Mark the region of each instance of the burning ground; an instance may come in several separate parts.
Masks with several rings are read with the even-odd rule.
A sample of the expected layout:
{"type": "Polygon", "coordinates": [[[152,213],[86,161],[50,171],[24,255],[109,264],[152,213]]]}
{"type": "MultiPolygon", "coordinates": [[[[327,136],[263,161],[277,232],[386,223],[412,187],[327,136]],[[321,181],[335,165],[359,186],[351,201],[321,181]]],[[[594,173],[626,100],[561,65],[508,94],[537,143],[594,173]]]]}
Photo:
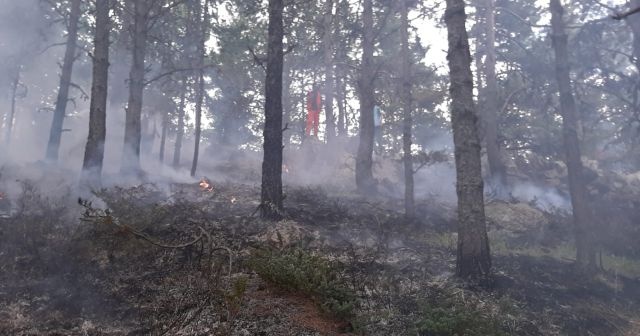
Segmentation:
{"type": "Polygon", "coordinates": [[[407,223],[401,214],[401,203],[391,198],[366,199],[349,193],[329,193],[317,187],[299,187],[287,189],[287,219],[276,224],[264,222],[253,216],[260,200],[258,186],[214,181],[206,178],[192,183],[154,184],[105,188],[78,202],[74,192],[42,192],[42,182],[23,181],[17,185],[13,214],[0,219],[0,332],[7,335],[327,335],[350,334],[383,335],[638,335],[640,324],[638,269],[634,260],[621,261],[605,254],[601,275],[591,279],[573,271],[567,219],[560,213],[544,212],[527,203],[490,202],[487,206],[497,278],[488,288],[477,288],[457,282],[453,276],[455,261],[454,207],[431,199],[419,203],[419,221],[407,223]]]}

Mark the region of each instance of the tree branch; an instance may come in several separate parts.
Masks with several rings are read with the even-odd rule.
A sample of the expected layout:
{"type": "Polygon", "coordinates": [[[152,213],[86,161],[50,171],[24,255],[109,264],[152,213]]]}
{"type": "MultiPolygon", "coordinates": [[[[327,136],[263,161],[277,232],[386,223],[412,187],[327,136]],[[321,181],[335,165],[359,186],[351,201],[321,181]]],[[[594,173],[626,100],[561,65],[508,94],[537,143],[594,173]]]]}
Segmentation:
{"type": "Polygon", "coordinates": [[[640,12],[640,7],[637,7],[637,8],[630,10],[624,13],[617,13],[611,16],[612,19],[617,20],[622,20],[636,13],[640,12]]]}
{"type": "Polygon", "coordinates": [[[255,63],[259,65],[266,71],[266,68],[264,64],[265,60],[264,58],[260,58],[254,51],[251,47],[247,46],[247,48],[253,57],[255,63]]]}

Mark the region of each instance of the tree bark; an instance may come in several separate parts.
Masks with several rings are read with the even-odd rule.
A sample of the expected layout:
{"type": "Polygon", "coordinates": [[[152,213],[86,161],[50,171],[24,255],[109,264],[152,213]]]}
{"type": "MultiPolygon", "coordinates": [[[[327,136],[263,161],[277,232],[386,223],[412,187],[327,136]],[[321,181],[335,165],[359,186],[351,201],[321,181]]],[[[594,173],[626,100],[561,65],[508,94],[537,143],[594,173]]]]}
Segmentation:
{"type": "Polygon", "coordinates": [[[185,115],[185,98],[188,87],[185,79],[180,97],[180,101],[178,109],[178,121],[176,138],[173,157],[173,161],[172,165],[174,169],[178,169],[180,165],[182,144],[184,135],[184,131],[185,123],[184,119],[185,115]]]}
{"type": "Polygon", "coordinates": [[[412,111],[412,96],[411,63],[409,51],[409,34],[408,11],[406,0],[401,0],[401,30],[402,84],[401,92],[403,105],[403,142],[405,186],[405,197],[404,201],[405,209],[405,216],[408,218],[415,218],[414,186],[414,178],[412,148],[412,128],[413,124],[412,111]]]}
{"type": "Polygon", "coordinates": [[[73,64],[76,58],[76,51],[79,19],[81,14],[80,11],[81,0],[73,0],[71,3],[71,11],[69,19],[68,34],[66,44],[66,48],[61,73],[59,88],[50,131],[50,135],[47,147],[46,156],[47,161],[57,162],[58,158],[63,126],[67,105],[73,67],[73,64]]]}
{"type": "MultiPolygon", "coordinates": [[[[291,89],[291,67],[285,58],[283,68],[283,119],[285,124],[289,124],[291,121],[292,110],[296,107],[292,108],[291,89]]],[[[287,133],[283,133],[283,143],[285,147],[289,146],[291,142],[291,131],[287,129],[287,133]]]]}
{"type": "MultiPolygon", "coordinates": [[[[635,106],[633,106],[634,111],[633,112],[636,116],[640,116],[640,107],[637,102],[639,101],[640,91],[640,16],[634,16],[630,17],[625,21],[630,28],[632,32],[632,57],[631,61],[636,69],[636,81],[634,89],[632,92],[632,101],[635,102],[635,106]]],[[[640,8],[640,0],[631,0],[629,5],[633,8],[640,8]]]]}
{"type": "Polygon", "coordinates": [[[360,118],[360,138],[356,160],[356,184],[359,191],[363,193],[370,193],[376,191],[376,183],[373,177],[372,166],[373,162],[372,158],[374,137],[374,122],[373,118],[374,98],[374,89],[375,71],[373,63],[374,40],[373,21],[373,7],[372,0],[363,0],[363,35],[362,44],[363,48],[361,70],[359,82],[360,118]]]}
{"type": "MultiPolygon", "coordinates": [[[[335,86],[336,99],[338,110],[338,120],[337,124],[338,130],[338,134],[342,137],[348,136],[348,124],[346,106],[346,70],[347,57],[346,53],[348,41],[339,38],[337,42],[336,59],[337,59],[335,73],[335,86]]],[[[336,17],[342,16],[340,2],[336,9],[336,17]]]]}
{"type": "Polygon", "coordinates": [[[578,117],[571,85],[568,46],[568,37],[565,31],[565,24],[563,20],[564,9],[559,0],[550,0],[550,9],[552,16],[552,38],[555,55],[556,77],[558,84],[560,96],[560,108],[563,121],[562,129],[565,151],[565,160],[568,170],[569,186],[573,211],[573,216],[577,255],[576,260],[579,267],[593,270],[596,266],[596,255],[592,231],[593,227],[592,222],[593,217],[589,206],[588,195],[585,182],[578,135],[578,117]]]}
{"type": "Polygon", "coordinates": [[[16,68],[15,76],[11,84],[11,105],[8,117],[6,121],[5,138],[5,143],[7,147],[10,145],[12,136],[15,117],[16,105],[17,95],[17,91],[20,84],[21,71],[21,67],[19,64],[16,68]]]}
{"type": "Polygon", "coordinates": [[[347,127],[346,122],[346,114],[344,100],[343,80],[339,74],[335,77],[336,85],[336,99],[338,110],[338,124],[337,122],[338,135],[342,137],[348,136],[346,131],[347,127]]]}
{"type": "Polygon", "coordinates": [[[103,1],[96,1],[96,25],[94,41],[93,70],[89,119],[89,134],[85,149],[83,165],[83,177],[89,181],[96,181],[98,186],[101,177],[104,153],[104,146],[106,134],[106,111],[108,84],[109,50],[109,35],[110,31],[109,12],[109,0],[103,1]]]}
{"type": "Polygon", "coordinates": [[[196,102],[195,111],[195,141],[194,152],[191,170],[191,177],[195,176],[197,170],[201,138],[202,116],[202,108],[205,91],[204,90],[204,62],[205,52],[206,34],[207,36],[206,27],[208,24],[208,13],[205,0],[205,6],[203,7],[199,0],[197,0],[197,14],[200,21],[199,37],[197,49],[197,65],[198,69],[197,74],[196,102]]]}
{"type": "Polygon", "coordinates": [[[449,50],[447,57],[450,71],[451,119],[453,130],[457,180],[458,210],[458,234],[457,275],[463,278],[474,279],[482,279],[491,275],[491,261],[485,220],[483,186],[481,167],[481,149],[478,131],[478,126],[473,97],[473,75],[471,71],[471,58],[467,32],[465,26],[466,17],[464,0],[447,0],[447,6],[445,14],[445,22],[447,26],[449,50]]]}
{"type": "Polygon", "coordinates": [[[282,169],[283,150],[282,145],[282,86],[283,64],[283,37],[284,33],[283,22],[284,0],[269,0],[268,46],[265,91],[265,123],[263,135],[264,139],[264,155],[262,167],[261,206],[261,216],[266,219],[273,220],[278,220],[282,218],[283,210],[282,169]]]}
{"type": "Polygon", "coordinates": [[[486,56],[483,69],[484,71],[486,86],[484,90],[480,90],[480,99],[483,103],[482,115],[484,120],[484,134],[488,160],[491,177],[491,182],[496,190],[502,195],[507,186],[506,173],[506,168],[503,161],[498,135],[498,110],[500,109],[498,101],[498,88],[496,72],[495,23],[495,0],[483,0],[482,5],[482,13],[484,13],[483,38],[483,48],[486,56]]]}
{"type": "Polygon", "coordinates": [[[325,97],[326,131],[326,139],[327,143],[331,143],[336,134],[335,127],[335,119],[333,111],[334,82],[333,63],[333,14],[334,0],[325,0],[325,10],[323,22],[324,30],[323,42],[324,52],[325,80],[324,86],[325,97]]]}
{"type": "Polygon", "coordinates": [[[122,172],[136,174],[140,173],[140,154],[141,132],[141,115],[143,103],[144,80],[145,70],[145,59],[147,43],[149,9],[148,0],[134,1],[134,17],[132,59],[132,64],[129,79],[129,96],[126,110],[124,146],[122,156],[122,172]]]}
{"type": "Polygon", "coordinates": [[[159,154],[159,161],[162,165],[164,163],[165,151],[167,134],[168,130],[169,122],[169,112],[167,111],[163,111],[162,125],[161,136],[159,154]]]}

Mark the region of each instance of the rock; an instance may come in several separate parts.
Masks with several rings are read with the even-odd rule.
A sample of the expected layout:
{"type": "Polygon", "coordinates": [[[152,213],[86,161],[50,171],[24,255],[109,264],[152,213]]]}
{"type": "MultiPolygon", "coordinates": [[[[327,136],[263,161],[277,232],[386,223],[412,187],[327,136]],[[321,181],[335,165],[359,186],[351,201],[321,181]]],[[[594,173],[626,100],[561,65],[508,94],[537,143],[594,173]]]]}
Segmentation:
{"type": "Polygon", "coordinates": [[[302,242],[316,239],[318,236],[318,232],[313,232],[294,221],[290,220],[284,220],[271,225],[262,233],[256,237],[257,241],[281,248],[292,246],[302,242]]]}
{"type": "Polygon", "coordinates": [[[550,223],[545,213],[525,203],[513,203],[495,202],[487,205],[485,209],[487,220],[489,224],[489,230],[501,237],[509,244],[521,244],[534,243],[543,238],[545,229],[550,223]]]}

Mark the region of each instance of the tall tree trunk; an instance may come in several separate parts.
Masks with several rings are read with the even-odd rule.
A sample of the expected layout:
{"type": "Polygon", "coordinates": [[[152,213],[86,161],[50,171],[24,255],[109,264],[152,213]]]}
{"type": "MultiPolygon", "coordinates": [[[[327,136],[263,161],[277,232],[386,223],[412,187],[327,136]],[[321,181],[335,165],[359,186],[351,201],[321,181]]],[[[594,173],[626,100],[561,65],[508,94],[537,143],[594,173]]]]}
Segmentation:
{"type": "Polygon", "coordinates": [[[361,71],[359,82],[360,106],[360,138],[356,160],[356,184],[359,191],[365,193],[375,192],[377,188],[373,175],[372,168],[373,162],[372,158],[374,138],[374,122],[373,118],[374,98],[374,90],[375,70],[373,64],[374,37],[373,24],[373,10],[372,0],[364,0],[363,13],[363,36],[362,43],[363,49],[361,71]]]}
{"type": "MultiPolygon", "coordinates": [[[[291,68],[288,61],[284,60],[283,71],[283,119],[285,124],[289,124],[291,121],[291,113],[292,109],[291,102],[291,68]]],[[[288,129],[286,133],[283,134],[283,143],[285,147],[289,147],[291,138],[291,133],[288,129]]]]}
{"type": "MultiPolygon", "coordinates": [[[[350,117],[347,95],[347,86],[348,78],[346,74],[342,78],[340,91],[341,93],[341,103],[343,107],[344,132],[344,135],[348,137],[349,133],[350,122],[349,115],[350,117]]],[[[353,114],[353,110],[350,112],[353,114]]]]}
{"type": "Polygon", "coordinates": [[[109,0],[96,1],[96,25],[94,41],[93,69],[89,118],[89,134],[85,149],[83,165],[83,178],[89,181],[96,181],[95,185],[99,185],[102,171],[104,152],[104,146],[106,134],[106,111],[108,84],[109,50],[109,35],[110,31],[109,12],[109,0]]]}
{"type": "Polygon", "coordinates": [[[163,111],[162,124],[161,136],[159,154],[159,161],[161,164],[164,163],[165,151],[167,134],[168,130],[169,122],[169,112],[167,111],[163,111]]]}
{"type": "Polygon", "coordinates": [[[335,138],[335,119],[333,111],[334,80],[333,67],[333,14],[334,0],[325,0],[325,11],[323,20],[324,32],[323,40],[325,75],[325,81],[324,85],[325,97],[326,131],[326,138],[328,144],[335,138]]]}
{"type": "Polygon", "coordinates": [[[506,168],[503,161],[498,135],[498,114],[499,110],[498,95],[498,88],[496,72],[495,23],[495,0],[483,0],[482,5],[483,5],[482,12],[484,16],[483,34],[484,38],[483,49],[486,55],[484,66],[483,68],[486,82],[486,88],[480,91],[480,101],[482,101],[484,125],[484,134],[486,145],[487,155],[491,177],[491,182],[501,195],[507,186],[506,173],[506,168]]]}
{"type": "MultiPolygon", "coordinates": [[[[342,137],[349,136],[347,131],[348,127],[346,106],[346,74],[345,65],[347,61],[346,50],[348,41],[338,39],[337,43],[336,58],[336,70],[335,79],[336,91],[335,89],[338,112],[338,134],[342,137]]],[[[341,16],[339,3],[336,9],[336,17],[341,16]]],[[[336,32],[335,36],[338,36],[336,32]]]]}
{"type": "Polygon", "coordinates": [[[343,137],[347,135],[346,128],[346,122],[345,124],[346,114],[344,100],[344,92],[342,87],[343,85],[341,75],[337,74],[335,77],[336,87],[336,99],[338,110],[338,124],[337,122],[338,134],[339,136],[343,137]]]}
{"type": "Polygon", "coordinates": [[[413,124],[412,113],[412,94],[411,63],[409,51],[409,30],[407,0],[401,0],[401,29],[402,79],[402,87],[401,87],[403,107],[403,140],[405,187],[405,214],[407,218],[412,218],[415,216],[414,183],[413,158],[412,153],[412,128],[413,124]]]}
{"type": "Polygon", "coordinates": [[[283,213],[282,168],[283,153],[282,144],[282,86],[283,64],[283,17],[284,5],[283,0],[269,0],[269,12],[268,45],[265,92],[266,99],[265,108],[264,145],[264,155],[262,167],[261,206],[261,216],[266,219],[277,220],[281,218],[283,213]]]}
{"type": "MultiPolygon", "coordinates": [[[[476,87],[478,91],[483,90],[483,80],[482,76],[483,72],[482,55],[483,51],[482,38],[481,36],[483,33],[481,26],[484,20],[483,9],[483,5],[482,0],[476,0],[476,8],[475,19],[476,23],[475,30],[478,35],[476,39],[476,49],[474,54],[474,58],[476,70],[476,87]]],[[[481,103],[481,101],[478,102],[481,103]]]]}
{"type": "Polygon", "coordinates": [[[563,121],[562,129],[565,151],[565,160],[568,170],[569,186],[573,211],[573,215],[577,255],[577,264],[581,267],[588,269],[596,268],[596,255],[592,231],[593,227],[592,222],[593,217],[589,206],[588,195],[583,174],[583,170],[578,133],[578,121],[576,108],[571,85],[568,45],[568,37],[565,31],[565,24],[563,20],[564,9],[559,0],[550,0],[550,9],[552,16],[552,38],[555,55],[556,77],[558,84],[560,96],[560,108],[563,121]]]}
{"type": "Polygon", "coordinates": [[[129,81],[130,88],[128,102],[126,110],[124,146],[122,156],[122,172],[138,174],[140,170],[141,119],[141,115],[143,103],[143,99],[145,67],[145,59],[147,42],[149,7],[148,0],[139,0],[134,2],[134,16],[132,60],[129,81]]]}
{"type": "MultiPolygon", "coordinates": [[[[627,18],[626,22],[630,27],[632,31],[633,35],[633,43],[632,47],[633,55],[634,56],[633,61],[634,65],[639,72],[640,70],[640,15],[636,15],[631,17],[627,18]]],[[[630,0],[630,4],[631,8],[640,8],[640,0],[630,0]]]]}
{"type": "Polygon", "coordinates": [[[467,32],[465,26],[466,17],[464,0],[446,0],[447,8],[445,14],[445,21],[447,26],[449,50],[447,57],[450,71],[451,121],[453,129],[457,182],[458,210],[458,236],[457,275],[463,278],[482,279],[490,275],[491,269],[491,262],[485,218],[482,171],[481,170],[481,147],[478,132],[478,119],[476,115],[473,97],[473,75],[471,71],[471,58],[467,32]]]}
{"type": "Polygon", "coordinates": [[[194,152],[191,170],[191,177],[195,176],[197,169],[200,147],[202,120],[202,108],[205,91],[204,90],[204,60],[205,52],[206,34],[207,36],[206,27],[208,25],[207,4],[205,0],[204,8],[199,0],[197,0],[197,12],[200,22],[199,37],[197,49],[197,65],[198,69],[197,74],[196,103],[195,110],[195,141],[194,152]]]}
{"type": "MultiPolygon", "coordinates": [[[[640,15],[636,14],[627,18],[625,21],[631,29],[633,38],[632,43],[632,57],[631,61],[636,69],[635,82],[635,86],[631,92],[632,98],[630,100],[634,102],[633,113],[636,118],[640,117],[640,98],[639,100],[640,92],[640,15]]],[[[630,0],[630,9],[640,8],[640,0],[630,0]]],[[[638,145],[637,141],[634,141],[634,146],[638,145]]]]}
{"type": "Polygon", "coordinates": [[[15,117],[16,105],[17,95],[17,91],[20,84],[21,70],[20,64],[16,69],[15,76],[11,84],[11,105],[8,118],[7,117],[5,128],[6,126],[5,133],[5,143],[8,147],[10,145],[12,136],[15,117]]]}
{"type": "Polygon", "coordinates": [[[63,124],[67,105],[73,67],[73,64],[76,58],[76,51],[79,19],[81,14],[80,11],[81,0],[73,0],[71,4],[71,11],[69,19],[68,34],[66,44],[66,48],[62,67],[59,87],[50,133],[49,141],[47,146],[46,157],[47,161],[58,162],[59,149],[62,133],[63,124]]]}
{"type": "Polygon", "coordinates": [[[174,169],[178,169],[180,165],[182,144],[184,135],[185,119],[185,98],[188,87],[186,80],[184,80],[180,98],[180,102],[178,108],[178,122],[177,129],[176,138],[173,157],[173,161],[172,165],[174,169]]]}

